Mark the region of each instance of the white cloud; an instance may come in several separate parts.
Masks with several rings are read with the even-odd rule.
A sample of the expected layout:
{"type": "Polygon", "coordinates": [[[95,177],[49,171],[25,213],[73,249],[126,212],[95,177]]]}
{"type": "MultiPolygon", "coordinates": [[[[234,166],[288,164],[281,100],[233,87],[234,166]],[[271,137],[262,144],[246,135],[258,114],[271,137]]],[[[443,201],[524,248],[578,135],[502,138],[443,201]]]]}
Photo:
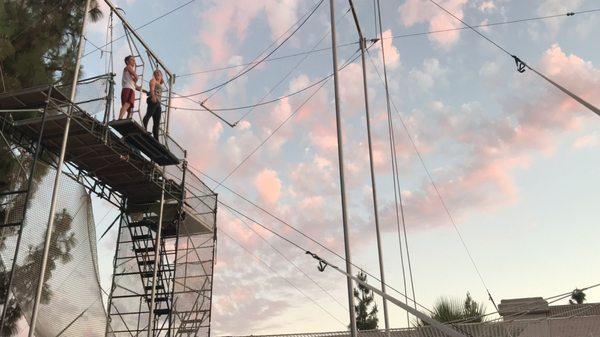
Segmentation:
{"type": "Polygon", "coordinates": [[[415,83],[421,90],[425,91],[430,89],[437,83],[445,81],[446,69],[440,66],[439,60],[434,58],[424,59],[423,64],[421,69],[412,69],[409,73],[409,79],[415,83]]]}

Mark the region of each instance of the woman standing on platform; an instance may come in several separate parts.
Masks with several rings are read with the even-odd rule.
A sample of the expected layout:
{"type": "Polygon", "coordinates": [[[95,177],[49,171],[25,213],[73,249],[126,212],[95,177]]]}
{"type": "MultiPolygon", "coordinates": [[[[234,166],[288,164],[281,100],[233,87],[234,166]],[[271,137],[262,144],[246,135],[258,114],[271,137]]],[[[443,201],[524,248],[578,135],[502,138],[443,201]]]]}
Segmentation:
{"type": "Polygon", "coordinates": [[[153,123],[152,132],[154,137],[158,142],[159,128],[162,111],[161,108],[161,99],[164,81],[160,69],[154,70],[152,79],[150,81],[150,86],[149,95],[147,99],[147,111],[143,119],[144,128],[147,128],[148,123],[150,118],[152,117],[153,123]]]}

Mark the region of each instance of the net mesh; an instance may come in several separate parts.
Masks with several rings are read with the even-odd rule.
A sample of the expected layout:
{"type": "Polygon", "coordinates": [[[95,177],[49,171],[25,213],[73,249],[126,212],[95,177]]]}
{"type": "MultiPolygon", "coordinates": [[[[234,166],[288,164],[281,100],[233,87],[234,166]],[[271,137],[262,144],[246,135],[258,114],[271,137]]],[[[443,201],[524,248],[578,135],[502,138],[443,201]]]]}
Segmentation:
{"type": "MultiPolygon", "coordinates": [[[[81,185],[62,175],[60,185],[54,229],[52,233],[48,262],[35,334],[39,337],[48,336],[55,336],[62,332],[61,336],[103,336],[104,312],[97,268],[95,230],[90,199],[81,185]]],[[[14,270],[14,281],[11,287],[6,316],[11,318],[12,324],[4,331],[5,335],[19,335],[29,330],[27,323],[30,319],[41,266],[45,231],[47,224],[53,185],[56,171],[43,165],[39,165],[36,175],[41,176],[30,198],[22,229],[22,236],[14,270]]],[[[2,235],[7,243],[0,253],[4,268],[10,268],[16,243],[16,232],[2,235]]]]}

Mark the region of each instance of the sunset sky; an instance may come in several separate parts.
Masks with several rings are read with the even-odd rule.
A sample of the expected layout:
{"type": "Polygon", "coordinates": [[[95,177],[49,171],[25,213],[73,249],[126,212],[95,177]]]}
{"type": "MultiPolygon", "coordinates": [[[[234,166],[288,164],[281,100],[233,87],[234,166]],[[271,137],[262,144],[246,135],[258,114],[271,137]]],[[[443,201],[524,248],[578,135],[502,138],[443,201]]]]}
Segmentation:
{"type": "MultiPolygon", "coordinates": [[[[391,98],[399,113],[393,112],[397,153],[416,300],[429,309],[441,295],[462,299],[468,291],[491,312],[495,309],[408,137],[412,137],[494,300],[520,297],[551,296],[600,282],[597,265],[600,209],[600,118],[529,71],[518,73],[513,59],[470,30],[412,36],[408,34],[462,27],[460,23],[427,0],[381,0],[385,50],[391,98]]],[[[191,166],[220,181],[276,129],[276,133],[223,183],[343,255],[343,242],[332,80],[317,91],[318,86],[294,96],[251,110],[245,109],[220,113],[227,121],[240,123],[233,129],[205,111],[173,110],[171,134],[188,150],[191,166]]],[[[321,274],[312,259],[289,244],[250,223],[245,224],[223,206],[218,211],[219,231],[212,318],[214,335],[242,335],[345,330],[348,322],[345,278],[330,269],[321,274]],[[272,245],[336,298],[336,302],[273,250],[272,245]],[[265,237],[268,244],[248,229],[247,224],[265,237]]],[[[197,0],[138,31],[179,77],[174,90],[183,95],[199,92],[225,81],[243,68],[207,71],[252,61],[319,2],[311,0],[197,0]]],[[[531,65],[595,105],[600,107],[600,47],[597,36],[600,31],[600,11],[482,28],[481,32],[531,65]]],[[[205,103],[215,109],[243,106],[280,97],[308,86],[332,72],[331,44],[328,0],[323,2],[305,25],[271,56],[275,58],[320,49],[314,53],[265,62],[223,88],[205,103]]],[[[371,193],[360,58],[340,71],[341,112],[343,120],[346,180],[353,263],[374,275],[379,275],[371,193]]],[[[404,292],[394,201],[384,87],[377,73],[382,71],[381,44],[370,46],[367,63],[377,185],[387,283],[404,292]]],[[[600,8],[596,0],[438,0],[441,5],[473,26],[600,8]]],[[[343,262],[220,186],[218,198],[306,248],[343,267],[343,262]]],[[[336,1],[340,66],[357,54],[357,35],[347,1],[336,1]]],[[[135,28],[188,1],[127,1],[117,1],[135,28]]],[[[116,232],[112,232],[98,244],[104,288],[109,289],[116,232]]],[[[362,28],[368,39],[376,37],[373,0],[355,0],[362,28]]],[[[82,60],[86,77],[104,73],[107,53],[94,52],[82,60]]],[[[98,46],[106,43],[107,16],[87,29],[88,40],[98,46]]],[[[102,232],[118,212],[96,199],[95,216],[102,232]]],[[[115,43],[115,71],[120,77],[123,56],[130,54],[124,38],[115,43]]],[[[406,313],[389,305],[392,327],[407,327],[406,313]]],[[[196,103],[175,98],[173,106],[200,109],[196,103]]],[[[589,290],[588,301],[600,301],[600,290],[589,290]]],[[[116,25],[115,36],[121,36],[123,27],[116,25]]],[[[384,325],[380,303],[380,328],[384,325]]]]}

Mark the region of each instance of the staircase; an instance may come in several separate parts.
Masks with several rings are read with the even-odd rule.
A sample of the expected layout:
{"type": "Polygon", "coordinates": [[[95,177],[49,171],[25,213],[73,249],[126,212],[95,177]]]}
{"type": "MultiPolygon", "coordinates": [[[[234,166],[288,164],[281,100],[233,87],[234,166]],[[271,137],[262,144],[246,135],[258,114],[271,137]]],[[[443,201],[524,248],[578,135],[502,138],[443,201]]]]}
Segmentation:
{"type": "MultiPolygon", "coordinates": [[[[129,231],[132,243],[132,249],[135,255],[139,273],[143,285],[145,301],[150,309],[152,293],[155,262],[154,258],[156,245],[156,218],[145,218],[136,222],[132,222],[128,224],[129,231]]],[[[168,320],[172,311],[173,287],[173,281],[175,273],[174,261],[170,261],[165,245],[164,237],[160,243],[158,269],[155,288],[154,325],[154,331],[169,330],[169,322],[165,323],[165,319],[168,320]]]]}

